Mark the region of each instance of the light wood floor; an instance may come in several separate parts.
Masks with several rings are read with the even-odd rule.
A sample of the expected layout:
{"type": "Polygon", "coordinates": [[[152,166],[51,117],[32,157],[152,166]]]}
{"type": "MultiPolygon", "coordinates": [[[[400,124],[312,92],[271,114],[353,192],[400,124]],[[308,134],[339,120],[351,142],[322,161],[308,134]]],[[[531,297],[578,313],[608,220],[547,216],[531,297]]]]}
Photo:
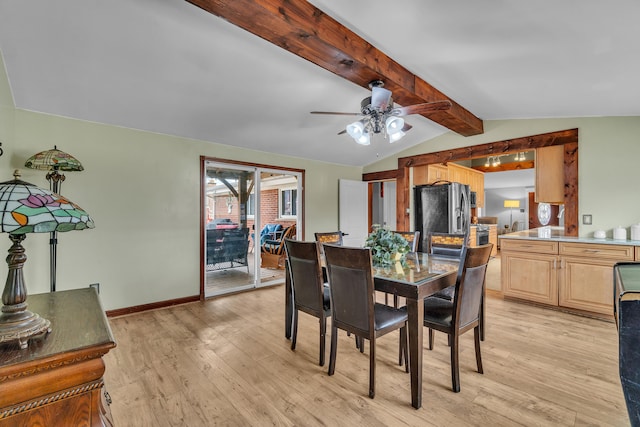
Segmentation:
{"type": "MultiPolygon", "coordinates": [[[[106,386],[113,400],[111,409],[116,426],[259,426],[268,425],[297,426],[399,426],[629,426],[618,375],[616,329],[615,324],[489,297],[487,303],[487,336],[482,348],[485,375],[476,373],[472,332],[462,336],[460,357],[461,393],[451,392],[449,353],[444,334],[436,334],[436,349],[424,352],[423,408],[416,410],[411,407],[409,377],[397,364],[398,334],[391,333],[378,340],[376,398],[368,398],[368,346],[363,355],[356,350],[352,339],[340,332],[336,374],[329,378],[324,367],[318,366],[318,321],[301,312],[297,350],[292,352],[284,335],[284,286],[277,286],[195,303],[110,319],[117,346],[106,357],[106,386]]],[[[327,364],[329,340],[327,335],[327,364]]]]}

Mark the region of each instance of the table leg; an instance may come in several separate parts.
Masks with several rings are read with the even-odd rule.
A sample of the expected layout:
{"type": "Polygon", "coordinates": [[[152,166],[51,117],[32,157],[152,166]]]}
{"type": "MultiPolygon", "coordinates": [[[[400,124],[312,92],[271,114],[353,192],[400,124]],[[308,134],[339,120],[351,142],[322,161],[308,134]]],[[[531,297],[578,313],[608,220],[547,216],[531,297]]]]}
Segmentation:
{"type": "Polygon", "coordinates": [[[289,274],[288,265],[285,265],[285,338],[290,339],[292,334],[292,325],[293,307],[291,283],[289,274]]]}
{"type": "Polygon", "coordinates": [[[407,298],[406,302],[408,314],[409,359],[410,366],[411,388],[411,394],[412,406],[417,409],[421,408],[422,402],[422,379],[423,335],[423,327],[424,305],[422,300],[418,300],[407,298]]]}

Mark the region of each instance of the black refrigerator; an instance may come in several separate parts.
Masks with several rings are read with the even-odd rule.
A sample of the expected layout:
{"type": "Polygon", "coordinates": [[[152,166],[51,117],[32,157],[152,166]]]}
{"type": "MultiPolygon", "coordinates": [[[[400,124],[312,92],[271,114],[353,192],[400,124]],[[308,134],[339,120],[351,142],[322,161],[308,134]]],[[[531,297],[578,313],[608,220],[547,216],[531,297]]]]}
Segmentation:
{"type": "Polygon", "coordinates": [[[470,218],[470,191],[468,185],[452,182],[438,184],[415,186],[414,193],[415,230],[420,232],[420,239],[418,250],[422,252],[427,250],[430,233],[437,232],[455,234],[464,234],[469,232],[470,218]]]}

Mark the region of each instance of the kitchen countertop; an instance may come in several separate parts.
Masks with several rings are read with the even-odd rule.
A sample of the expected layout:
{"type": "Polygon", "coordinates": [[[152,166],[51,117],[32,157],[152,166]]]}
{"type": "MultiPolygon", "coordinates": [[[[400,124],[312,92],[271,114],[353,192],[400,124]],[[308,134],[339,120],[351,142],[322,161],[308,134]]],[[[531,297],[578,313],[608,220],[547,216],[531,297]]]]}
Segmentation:
{"type": "Polygon", "coordinates": [[[498,236],[499,239],[537,240],[552,240],[562,242],[585,243],[591,243],[617,245],[621,245],[640,246],[640,241],[636,240],[615,240],[611,238],[599,239],[591,237],[586,237],[564,236],[564,227],[549,226],[503,234],[498,236]]]}

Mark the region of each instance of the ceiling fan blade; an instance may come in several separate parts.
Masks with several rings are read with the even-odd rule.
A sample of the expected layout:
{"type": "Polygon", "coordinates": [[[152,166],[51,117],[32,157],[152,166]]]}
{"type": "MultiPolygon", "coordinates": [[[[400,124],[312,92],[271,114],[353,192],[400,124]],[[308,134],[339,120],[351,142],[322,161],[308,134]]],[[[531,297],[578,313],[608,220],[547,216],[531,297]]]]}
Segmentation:
{"type": "Polygon", "coordinates": [[[339,112],[335,112],[317,111],[312,111],[309,113],[314,114],[318,114],[337,115],[341,115],[358,116],[362,116],[362,113],[357,113],[339,112]]]}
{"type": "Polygon", "coordinates": [[[404,127],[403,125],[402,131],[405,132],[409,131],[413,126],[405,122],[404,127]]]}
{"type": "Polygon", "coordinates": [[[340,131],[337,135],[341,135],[346,133],[347,132],[345,128],[344,130],[340,131]]]}
{"type": "Polygon", "coordinates": [[[394,110],[394,115],[403,116],[414,114],[422,114],[437,111],[449,110],[452,106],[451,101],[446,100],[444,101],[438,101],[427,103],[417,104],[404,107],[400,107],[394,110]]]}
{"type": "Polygon", "coordinates": [[[392,92],[388,90],[381,87],[372,87],[371,105],[372,107],[383,111],[387,109],[389,105],[391,100],[391,96],[392,92]]]}

